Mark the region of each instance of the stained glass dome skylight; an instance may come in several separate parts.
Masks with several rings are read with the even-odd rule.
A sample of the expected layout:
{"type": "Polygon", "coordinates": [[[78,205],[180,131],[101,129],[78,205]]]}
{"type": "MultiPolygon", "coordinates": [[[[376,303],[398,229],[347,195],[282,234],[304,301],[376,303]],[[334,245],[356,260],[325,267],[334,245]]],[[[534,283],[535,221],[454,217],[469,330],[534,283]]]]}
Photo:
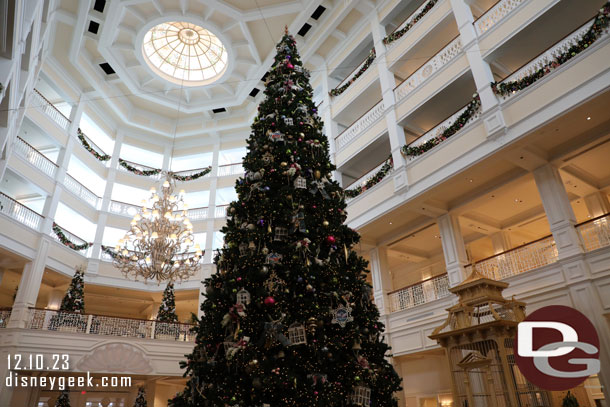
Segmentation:
{"type": "Polygon", "coordinates": [[[228,57],[226,48],[216,35],[202,27],[188,22],[164,22],[153,27],[144,35],[142,51],[144,58],[153,71],[165,79],[178,84],[182,83],[186,86],[199,86],[211,83],[219,79],[226,69],[228,57]]]}

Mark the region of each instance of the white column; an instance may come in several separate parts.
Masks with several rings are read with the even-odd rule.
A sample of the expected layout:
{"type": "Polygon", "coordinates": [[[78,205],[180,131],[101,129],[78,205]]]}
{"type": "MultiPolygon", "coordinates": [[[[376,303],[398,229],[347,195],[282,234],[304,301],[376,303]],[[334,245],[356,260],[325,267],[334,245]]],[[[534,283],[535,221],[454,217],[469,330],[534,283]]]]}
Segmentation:
{"type": "Polygon", "coordinates": [[[492,234],[490,237],[492,241],[493,248],[494,254],[499,254],[511,249],[512,247],[510,236],[507,230],[501,230],[492,234]]]}
{"type": "Polygon", "coordinates": [[[49,237],[45,236],[41,236],[40,242],[36,257],[32,262],[28,262],[24,267],[9,322],[7,327],[12,328],[25,328],[29,318],[29,307],[35,307],[44,271],[50,242],[49,237]]]}
{"type": "Polygon", "coordinates": [[[466,274],[465,267],[468,263],[468,259],[465,248],[464,242],[458,217],[455,215],[448,213],[437,218],[437,223],[439,228],[446,267],[450,286],[452,287],[457,285],[466,279],[466,274]]]}
{"type": "Polygon", "coordinates": [[[602,216],[610,213],[610,203],[605,193],[601,191],[598,191],[583,198],[588,211],[591,218],[602,216]]]}
{"type": "Polygon", "coordinates": [[[566,191],[560,175],[557,169],[550,164],[547,164],[533,171],[534,178],[540,195],[551,231],[555,240],[560,260],[583,252],[582,244],[575,226],[576,222],[575,216],[566,191]]]}
{"type": "Polygon", "coordinates": [[[217,136],[213,147],[212,168],[210,184],[210,190],[208,206],[208,218],[206,228],[206,236],[205,253],[203,259],[203,263],[206,264],[211,263],[213,259],[213,240],[215,228],[216,197],[216,193],[218,182],[219,153],[220,149],[220,142],[217,136]]]}
{"type": "Polygon", "coordinates": [[[168,144],[166,145],[165,146],[163,156],[162,171],[169,171],[170,169],[170,165],[172,157],[173,151],[173,146],[172,144],[168,144]]]}
{"type": "MultiPolygon", "coordinates": [[[[330,159],[332,163],[336,165],[336,154],[337,150],[336,145],[336,139],[339,134],[339,129],[337,123],[333,120],[332,111],[332,98],[329,93],[338,83],[338,81],[330,77],[329,74],[328,67],[323,59],[321,57],[318,66],[323,69],[321,73],[321,78],[323,101],[318,114],[322,119],[324,123],[324,131],[327,138],[330,152],[330,159]]],[[[335,170],[332,174],[333,178],[341,185],[343,185],[341,172],[335,170]]]]}
{"type": "Polygon", "coordinates": [[[50,291],[49,296],[47,303],[47,308],[51,309],[52,310],[58,310],[60,307],[63,298],[65,294],[65,289],[61,288],[55,288],[50,291]]]}
{"type": "Polygon", "coordinates": [[[377,247],[369,251],[372,280],[374,301],[381,315],[389,314],[391,311],[391,306],[387,294],[393,289],[392,278],[389,272],[389,267],[387,261],[387,248],[383,247],[377,247]]]}

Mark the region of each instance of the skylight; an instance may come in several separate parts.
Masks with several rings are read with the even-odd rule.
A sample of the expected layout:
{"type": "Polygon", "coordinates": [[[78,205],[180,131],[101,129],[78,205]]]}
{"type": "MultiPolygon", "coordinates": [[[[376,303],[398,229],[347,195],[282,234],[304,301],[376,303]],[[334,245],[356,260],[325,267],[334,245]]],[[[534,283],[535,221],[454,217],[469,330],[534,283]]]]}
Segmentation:
{"type": "Polygon", "coordinates": [[[217,36],[200,26],[186,22],[167,22],[156,25],[145,34],[143,42],[143,54],[148,64],[155,73],[169,81],[187,86],[199,86],[211,83],[219,79],[224,72],[227,66],[228,57],[226,48],[217,36]]]}

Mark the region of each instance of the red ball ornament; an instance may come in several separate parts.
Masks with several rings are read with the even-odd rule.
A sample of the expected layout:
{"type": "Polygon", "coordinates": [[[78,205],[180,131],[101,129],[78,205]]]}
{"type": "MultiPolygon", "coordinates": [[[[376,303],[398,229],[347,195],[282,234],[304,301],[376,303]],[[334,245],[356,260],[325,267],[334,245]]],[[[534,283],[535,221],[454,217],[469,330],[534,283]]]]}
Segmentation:
{"type": "Polygon", "coordinates": [[[275,303],[275,299],[273,297],[269,296],[264,299],[264,304],[270,306],[274,305],[275,303]]]}
{"type": "Polygon", "coordinates": [[[334,236],[330,235],[326,237],[326,239],[329,244],[333,244],[336,243],[336,238],[334,236]]]}
{"type": "Polygon", "coordinates": [[[288,62],[287,66],[289,69],[293,69],[294,68],[293,64],[289,63],[288,62]]]}

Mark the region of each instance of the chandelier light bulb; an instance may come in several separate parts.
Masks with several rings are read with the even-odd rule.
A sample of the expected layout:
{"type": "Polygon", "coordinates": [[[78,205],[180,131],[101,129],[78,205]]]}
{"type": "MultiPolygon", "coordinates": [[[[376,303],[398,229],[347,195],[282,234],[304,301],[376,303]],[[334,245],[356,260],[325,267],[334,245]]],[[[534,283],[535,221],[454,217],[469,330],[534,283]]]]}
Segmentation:
{"type": "Polygon", "coordinates": [[[167,211],[166,213],[165,211],[164,217],[167,219],[171,219],[172,217],[172,216],[171,212],[167,211]]]}
{"type": "Polygon", "coordinates": [[[146,263],[150,263],[151,262],[151,258],[148,256],[146,256],[145,261],[146,263]]]}
{"type": "Polygon", "coordinates": [[[152,216],[156,218],[159,217],[159,210],[155,209],[152,212],[152,216]]]}
{"type": "Polygon", "coordinates": [[[182,188],[179,192],[180,195],[184,195],[185,194],[185,190],[183,189],[182,188]]]}
{"type": "Polygon", "coordinates": [[[155,187],[151,187],[150,189],[150,193],[154,194],[156,193],[156,189],[155,187]]]}
{"type": "Polygon", "coordinates": [[[151,238],[153,239],[157,239],[159,236],[157,232],[155,231],[151,234],[151,238]]]}
{"type": "Polygon", "coordinates": [[[191,239],[186,238],[188,239],[185,240],[185,244],[188,246],[190,246],[192,243],[191,239]]]}
{"type": "Polygon", "coordinates": [[[170,236],[170,239],[174,241],[178,240],[177,239],[177,235],[174,233],[173,232],[170,236]]]}
{"type": "Polygon", "coordinates": [[[128,253],[129,252],[125,249],[123,249],[121,253],[123,254],[121,255],[127,255],[128,253]]]}
{"type": "Polygon", "coordinates": [[[168,180],[165,180],[163,184],[163,188],[169,188],[170,184],[168,180]]]}

